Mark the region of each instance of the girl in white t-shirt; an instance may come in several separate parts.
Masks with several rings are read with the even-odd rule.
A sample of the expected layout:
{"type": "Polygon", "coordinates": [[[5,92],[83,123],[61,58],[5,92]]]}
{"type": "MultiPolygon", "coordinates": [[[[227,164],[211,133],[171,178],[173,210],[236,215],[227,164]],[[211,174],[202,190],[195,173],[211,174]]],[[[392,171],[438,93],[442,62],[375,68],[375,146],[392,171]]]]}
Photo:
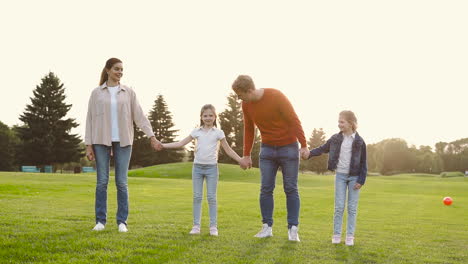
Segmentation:
{"type": "Polygon", "coordinates": [[[231,148],[227,142],[223,131],[217,128],[216,121],[217,117],[214,105],[208,104],[202,107],[200,117],[200,127],[193,130],[189,136],[178,142],[163,144],[163,148],[179,148],[184,146],[195,139],[196,143],[192,174],[193,188],[193,227],[189,234],[200,234],[201,206],[203,195],[203,181],[206,177],[207,193],[207,198],[209,206],[210,222],[210,235],[218,236],[217,221],[217,201],[216,197],[217,191],[217,186],[219,174],[217,164],[218,158],[219,142],[226,153],[238,162],[242,161],[237,153],[231,148]]]}

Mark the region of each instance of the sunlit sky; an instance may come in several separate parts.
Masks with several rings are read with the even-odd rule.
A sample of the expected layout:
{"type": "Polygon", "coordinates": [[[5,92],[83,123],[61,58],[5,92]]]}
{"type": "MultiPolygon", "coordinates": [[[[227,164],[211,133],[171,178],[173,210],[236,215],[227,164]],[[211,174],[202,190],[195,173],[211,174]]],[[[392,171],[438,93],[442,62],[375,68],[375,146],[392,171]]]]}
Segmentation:
{"type": "Polygon", "coordinates": [[[215,105],[219,113],[225,109],[232,82],[240,73],[252,76],[258,88],[277,88],[288,96],[302,122],[307,138],[314,128],[324,128],[327,137],[337,132],[338,113],[345,109],[353,110],[358,117],[359,131],[368,144],[388,138],[404,138],[409,144],[434,146],[439,140],[448,142],[468,136],[468,1],[397,0],[389,1],[213,1],[200,0],[196,1],[18,1],[0,1],[0,25],[1,31],[0,68],[3,94],[0,105],[0,121],[10,126],[21,123],[18,118],[30,101],[33,89],[50,70],[56,74],[66,86],[67,102],[73,105],[68,116],[76,119],[80,126],[73,131],[83,138],[88,99],[93,88],[97,87],[100,73],[106,60],[111,57],[120,58],[124,63],[124,76],[121,82],[134,88],[144,111],[149,112],[158,94],[163,95],[174,118],[174,122],[181,138],[185,137],[198,122],[200,107],[208,102],[215,105]]]}

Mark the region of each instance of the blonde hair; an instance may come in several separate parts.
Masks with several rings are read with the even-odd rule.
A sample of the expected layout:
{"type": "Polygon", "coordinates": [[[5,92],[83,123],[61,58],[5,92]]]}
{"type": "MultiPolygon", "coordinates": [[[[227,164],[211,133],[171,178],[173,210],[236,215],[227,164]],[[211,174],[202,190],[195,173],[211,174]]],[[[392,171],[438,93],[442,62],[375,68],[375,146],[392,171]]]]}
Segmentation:
{"type": "Polygon", "coordinates": [[[216,110],[214,106],[210,104],[206,104],[201,108],[200,115],[200,127],[203,127],[204,125],[204,123],[201,117],[202,117],[204,111],[207,110],[212,110],[215,116],[215,120],[213,124],[215,128],[216,126],[217,128],[217,121],[216,123],[217,117],[216,110]]]}
{"type": "Polygon", "coordinates": [[[244,93],[249,91],[250,90],[255,90],[255,86],[253,81],[251,77],[247,75],[239,75],[233,83],[232,85],[232,89],[236,92],[242,92],[244,93]]]}
{"type": "Polygon", "coordinates": [[[358,123],[357,124],[357,119],[354,113],[355,112],[353,112],[349,110],[344,110],[339,113],[339,116],[343,117],[347,122],[351,124],[353,132],[354,130],[354,133],[357,129],[358,123]]]}

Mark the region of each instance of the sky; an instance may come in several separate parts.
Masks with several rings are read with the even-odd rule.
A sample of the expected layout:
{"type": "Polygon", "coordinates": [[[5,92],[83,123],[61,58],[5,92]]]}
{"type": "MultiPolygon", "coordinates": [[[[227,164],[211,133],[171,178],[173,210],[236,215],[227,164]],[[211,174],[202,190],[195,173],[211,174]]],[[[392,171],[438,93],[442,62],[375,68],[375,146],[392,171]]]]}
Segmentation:
{"type": "Polygon", "coordinates": [[[87,104],[91,92],[98,84],[100,73],[107,59],[115,56],[123,61],[124,75],[121,82],[134,88],[144,112],[149,112],[158,94],[163,95],[173,116],[175,128],[179,130],[179,139],[186,137],[199,121],[199,112],[202,105],[209,103],[214,105],[219,113],[225,109],[232,82],[240,74],[250,74],[258,88],[277,88],[288,97],[301,121],[307,139],[315,128],[323,128],[327,138],[338,131],[337,124],[338,114],[342,109],[355,111],[359,125],[358,131],[368,144],[391,138],[403,138],[411,145],[432,145],[440,141],[450,142],[468,136],[468,47],[468,1],[399,0],[387,1],[260,1],[250,0],[224,1],[220,0],[176,1],[87,1],[18,0],[0,2],[1,58],[0,69],[3,94],[0,105],[0,121],[10,126],[21,124],[18,118],[24,111],[36,86],[49,71],[54,72],[66,86],[66,102],[73,105],[67,116],[75,119],[81,125],[72,131],[84,138],[87,104]]]}

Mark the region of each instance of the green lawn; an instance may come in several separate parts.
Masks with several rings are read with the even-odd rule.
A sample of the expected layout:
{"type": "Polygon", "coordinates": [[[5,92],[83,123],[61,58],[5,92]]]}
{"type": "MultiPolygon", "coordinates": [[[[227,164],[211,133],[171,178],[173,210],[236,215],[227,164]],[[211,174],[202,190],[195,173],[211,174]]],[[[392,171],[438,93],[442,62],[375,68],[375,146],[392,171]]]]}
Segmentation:
{"type": "Polygon", "coordinates": [[[221,165],[218,196],[219,214],[219,237],[208,236],[208,215],[206,199],[203,206],[202,236],[187,235],[191,227],[192,215],[191,163],[178,163],[147,168],[131,171],[129,180],[130,200],[129,233],[118,233],[115,222],[116,194],[113,177],[109,186],[108,224],[104,232],[91,232],[94,222],[94,204],[95,174],[39,174],[0,172],[0,263],[468,263],[468,179],[461,177],[442,178],[428,175],[406,175],[369,177],[362,190],[359,205],[355,246],[331,245],[333,205],[333,176],[301,175],[299,180],[301,199],[300,232],[301,243],[288,242],[287,237],[285,198],[279,176],[275,197],[276,203],[274,218],[273,238],[259,239],[252,237],[260,229],[261,219],[258,200],[259,190],[259,171],[255,170],[242,171],[237,166],[221,165]],[[453,206],[444,206],[441,199],[445,196],[451,196],[454,200],[453,206]]]}

